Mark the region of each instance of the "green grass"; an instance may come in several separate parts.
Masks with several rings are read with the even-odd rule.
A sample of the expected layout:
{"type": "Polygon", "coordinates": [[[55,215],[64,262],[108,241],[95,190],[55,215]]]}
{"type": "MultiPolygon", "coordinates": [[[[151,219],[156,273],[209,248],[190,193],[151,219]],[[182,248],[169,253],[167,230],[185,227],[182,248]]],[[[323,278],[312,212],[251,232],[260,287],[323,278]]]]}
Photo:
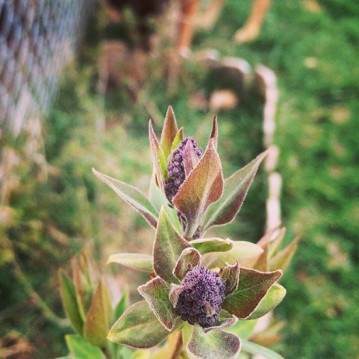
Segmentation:
{"type": "MultiPolygon", "coordinates": [[[[283,339],[277,349],[287,358],[355,358],[359,350],[359,290],[357,285],[359,278],[359,179],[357,165],[359,160],[358,125],[359,68],[356,63],[359,56],[359,6],[355,1],[335,0],[320,1],[323,10],[315,14],[303,6],[303,1],[274,1],[267,15],[260,37],[252,43],[238,46],[232,42],[233,33],[244,23],[250,7],[250,1],[228,0],[214,31],[197,33],[194,42],[194,51],[206,48],[217,48],[222,55],[240,56],[254,65],[261,63],[273,69],[277,73],[280,90],[276,139],[281,151],[279,168],[284,180],[282,197],[283,223],[288,229],[288,239],[301,234],[302,240],[291,267],[284,276],[283,283],[289,292],[275,315],[286,322],[283,339]]],[[[106,96],[103,108],[95,91],[97,43],[82,53],[80,62],[69,71],[48,118],[45,134],[45,153],[50,166],[48,180],[36,178],[37,169],[25,167],[20,174],[24,184],[12,197],[11,204],[16,210],[15,221],[3,234],[14,243],[17,256],[33,285],[57,314],[62,315],[56,288],[56,270],[61,266],[68,266],[70,257],[85,243],[90,242],[102,264],[108,255],[119,251],[119,247],[130,250],[142,245],[150,250],[153,233],[143,219],[138,219],[112,192],[93,178],[91,167],[138,186],[145,191],[151,176],[151,165],[147,141],[148,110],[143,103],[134,101],[124,85],[106,96]],[[98,121],[105,113],[107,130],[103,132],[96,130],[98,121]],[[58,229],[65,237],[56,237],[49,227],[58,229]]],[[[204,146],[208,136],[212,114],[189,106],[187,99],[200,90],[206,95],[223,85],[214,71],[210,73],[191,64],[184,64],[179,81],[179,91],[171,99],[167,96],[162,63],[152,59],[142,93],[150,99],[163,116],[169,103],[173,106],[179,123],[204,146]]],[[[0,312],[1,336],[14,327],[38,348],[37,357],[49,357],[66,354],[63,338],[64,331],[49,323],[31,303],[18,284],[4,253],[0,257],[2,268],[10,273],[10,278],[0,278],[1,295],[7,309],[0,312]]],[[[219,112],[220,139],[219,150],[224,162],[225,176],[248,162],[262,151],[261,116],[262,102],[256,93],[247,92],[240,107],[233,110],[219,112]]],[[[232,238],[256,241],[262,233],[264,224],[265,176],[260,173],[251,190],[237,221],[232,224],[229,232],[232,238]]],[[[159,130],[161,123],[155,123],[155,130],[159,130]]],[[[122,274],[115,270],[115,275],[120,278],[122,274]]]]}

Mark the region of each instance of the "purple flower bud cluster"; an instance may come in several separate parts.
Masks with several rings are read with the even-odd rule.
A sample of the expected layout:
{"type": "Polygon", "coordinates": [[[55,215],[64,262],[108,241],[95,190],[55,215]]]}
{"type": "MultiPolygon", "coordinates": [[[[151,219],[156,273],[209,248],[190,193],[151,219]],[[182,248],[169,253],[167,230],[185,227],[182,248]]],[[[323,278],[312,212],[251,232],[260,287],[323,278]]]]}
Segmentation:
{"type": "Polygon", "coordinates": [[[167,166],[168,172],[168,178],[165,182],[165,193],[170,202],[177,193],[180,187],[186,178],[185,173],[183,161],[184,151],[186,145],[188,141],[191,141],[193,147],[198,158],[200,158],[202,154],[201,150],[194,139],[190,137],[185,137],[180,143],[176,150],[174,150],[167,166]]]}
{"type": "Polygon", "coordinates": [[[218,274],[200,266],[196,266],[189,270],[183,279],[181,284],[183,288],[179,295],[175,310],[182,320],[187,320],[191,325],[198,324],[203,327],[209,327],[214,325],[218,322],[222,304],[225,297],[225,282],[218,274]]]}

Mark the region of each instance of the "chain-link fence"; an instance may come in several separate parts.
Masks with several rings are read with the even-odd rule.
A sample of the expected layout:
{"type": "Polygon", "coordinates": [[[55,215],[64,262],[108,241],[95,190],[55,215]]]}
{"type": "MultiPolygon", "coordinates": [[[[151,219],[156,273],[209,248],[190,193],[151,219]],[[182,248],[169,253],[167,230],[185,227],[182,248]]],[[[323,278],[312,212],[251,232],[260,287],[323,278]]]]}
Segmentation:
{"type": "Polygon", "coordinates": [[[77,42],[81,34],[89,14],[94,10],[95,0],[0,0],[0,188],[0,204],[3,200],[6,183],[6,179],[11,173],[10,169],[17,156],[6,145],[10,139],[16,138],[21,134],[25,134],[27,139],[27,154],[35,153],[38,149],[39,137],[41,133],[41,117],[49,108],[54,97],[62,69],[72,59],[77,42]]]}

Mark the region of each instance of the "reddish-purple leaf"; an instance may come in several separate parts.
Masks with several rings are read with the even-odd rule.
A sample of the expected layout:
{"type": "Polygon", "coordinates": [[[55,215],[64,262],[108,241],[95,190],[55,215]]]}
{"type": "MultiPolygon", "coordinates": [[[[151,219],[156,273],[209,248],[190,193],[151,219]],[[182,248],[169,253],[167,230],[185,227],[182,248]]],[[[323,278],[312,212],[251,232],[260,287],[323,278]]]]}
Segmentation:
{"type": "Polygon", "coordinates": [[[178,130],[175,115],[173,110],[171,106],[169,106],[167,110],[161,135],[160,144],[167,159],[168,156],[171,152],[171,147],[174,140],[178,132],[178,130]]]}
{"type": "Polygon", "coordinates": [[[212,139],[196,167],[192,171],[189,176],[182,185],[176,195],[173,199],[173,203],[178,210],[183,214],[186,219],[185,238],[191,238],[194,234],[202,220],[202,216],[210,204],[218,200],[221,196],[223,189],[223,177],[220,159],[214,144],[214,140],[212,139]]]}
{"type": "Polygon", "coordinates": [[[186,178],[187,177],[188,177],[191,172],[196,165],[198,164],[199,160],[199,159],[194,148],[192,141],[187,141],[187,142],[182,155],[183,159],[183,164],[186,178]]]}
{"type": "Polygon", "coordinates": [[[174,228],[166,214],[163,207],[160,212],[156,233],[153,251],[154,265],[154,269],[157,275],[158,275],[167,282],[176,282],[178,281],[172,272],[176,265],[177,259],[185,248],[190,247],[189,243],[183,238],[180,235],[174,228]]]}
{"type": "Polygon", "coordinates": [[[239,211],[244,201],[248,191],[252,183],[259,166],[268,152],[264,152],[246,166],[236,172],[224,181],[224,189],[223,194],[220,200],[209,207],[203,222],[203,227],[204,231],[212,226],[225,224],[231,222],[235,217],[239,211]]]}
{"type": "Polygon", "coordinates": [[[281,277],[282,273],[280,270],[269,272],[261,272],[253,269],[241,268],[238,285],[237,289],[226,297],[223,304],[223,309],[234,315],[240,319],[247,319],[257,307],[261,300],[265,296],[272,285],[281,277]]]}
{"type": "Polygon", "coordinates": [[[214,144],[217,149],[218,141],[218,123],[216,114],[213,118],[212,125],[212,130],[210,136],[210,140],[212,139],[214,140],[214,144]]]}

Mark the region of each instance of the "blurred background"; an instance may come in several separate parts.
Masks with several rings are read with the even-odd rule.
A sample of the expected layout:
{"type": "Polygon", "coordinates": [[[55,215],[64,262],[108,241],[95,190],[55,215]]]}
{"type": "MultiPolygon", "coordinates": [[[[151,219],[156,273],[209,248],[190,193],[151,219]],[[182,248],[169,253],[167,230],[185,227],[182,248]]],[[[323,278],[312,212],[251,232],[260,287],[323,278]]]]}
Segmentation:
{"type": "Polygon", "coordinates": [[[168,105],[173,107],[179,124],[204,147],[208,137],[213,114],[219,115],[219,147],[225,176],[247,163],[271,144],[279,156],[275,168],[261,169],[238,217],[225,232],[216,232],[234,239],[257,242],[268,226],[268,216],[280,220],[287,229],[287,241],[299,235],[301,240],[296,254],[282,281],[289,293],[274,314],[276,329],[261,339],[263,344],[270,345],[286,358],[359,358],[359,155],[357,114],[359,110],[359,2],[343,0],[260,0],[192,1],[0,0],[0,358],[51,358],[67,355],[64,335],[70,332],[61,306],[57,273],[60,268],[69,269],[71,258],[86,246],[90,248],[103,271],[114,278],[113,286],[120,288],[130,272],[105,265],[108,255],[126,250],[150,252],[154,231],[91,174],[92,167],[147,191],[151,175],[151,163],[147,135],[148,118],[152,118],[158,134],[168,105]],[[275,193],[276,205],[266,210],[266,204],[273,194],[268,184],[271,170],[280,176],[275,193]]]}

